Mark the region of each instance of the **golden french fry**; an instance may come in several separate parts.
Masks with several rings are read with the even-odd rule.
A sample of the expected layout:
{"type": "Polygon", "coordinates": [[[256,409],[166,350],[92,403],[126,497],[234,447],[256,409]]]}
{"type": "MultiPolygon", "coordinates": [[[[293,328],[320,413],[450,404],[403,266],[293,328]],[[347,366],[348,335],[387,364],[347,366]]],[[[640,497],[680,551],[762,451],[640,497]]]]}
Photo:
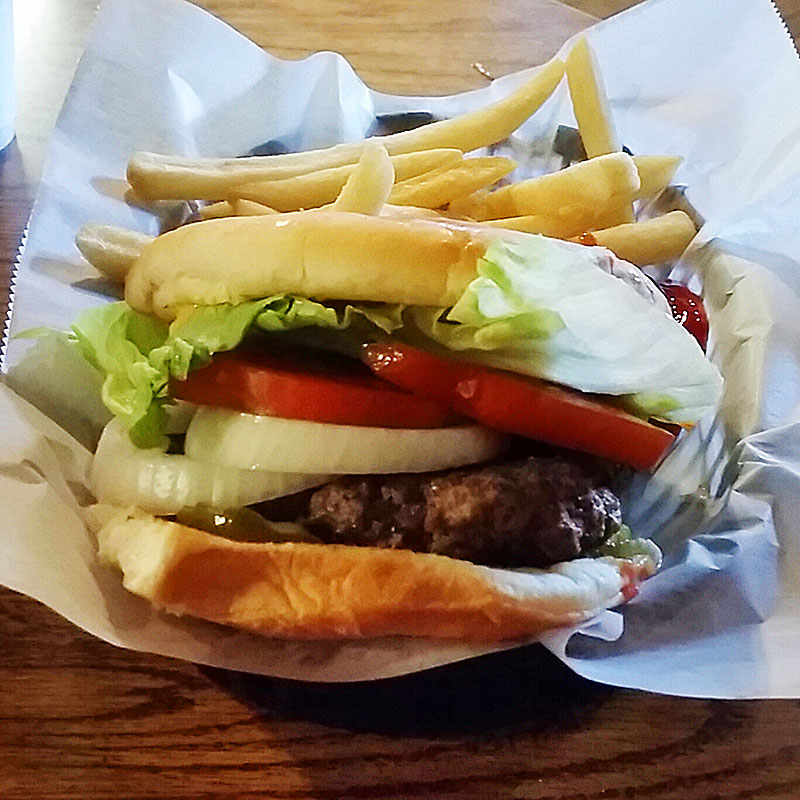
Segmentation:
{"type": "Polygon", "coordinates": [[[152,241],[153,237],[123,228],[95,223],[89,223],[81,228],[76,237],[76,245],[83,256],[97,270],[115,282],[124,282],[126,274],[145,246],[152,241]]]}
{"type": "Polygon", "coordinates": [[[241,198],[236,198],[229,201],[233,210],[233,215],[238,216],[252,216],[271,215],[280,213],[279,211],[264,204],[241,198]]]}
{"type": "Polygon", "coordinates": [[[554,58],[537,69],[530,80],[505,97],[487,106],[459,116],[381,138],[390,154],[431,149],[435,147],[454,147],[466,153],[502,141],[517,129],[551,96],[564,74],[564,62],[554,58]]]}
{"type": "Polygon", "coordinates": [[[133,189],[129,187],[124,194],[124,201],[128,205],[143,209],[163,219],[176,218],[186,213],[186,205],[184,201],[176,200],[147,200],[139,197],[133,189]]]}
{"type": "Polygon", "coordinates": [[[633,159],[638,171],[640,179],[640,187],[634,199],[651,199],[655,197],[669,185],[677,169],[683,160],[681,157],[665,155],[636,155],[633,159]]]}
{"type": "Polygon", "coordinates": [[[200,207],[198,214],[201,220],[205,220],[233,216],[254,216],[280,213],[278,211],[263,204],[248,200],[238,198],[227,201],[219,201],[200,207]]]}
{"type": "Polygon", "coordinates": [[[197,213],[201,220],[215,219],[224,217],[235,216],[233,205],[231,201],[218,201],[200,207],[197,213]]]}
{"type": "Polygon", "coordinates": [[[508,185],[488,194],[471,209],[470,217],[481,220],[526,216],[543,216],[562,224],[563,236],[573,236],[588,230],[611,226],[627,221],[632,198],[639,187],[638,173],[631,157],[623,153],[612,153],[579,163],[560,171],[508,185]]]}
{"type": "Polygon", "coordinates": [[[375,142],[369,142],[363,151],[360,159],[338,196],[330,208],[335,211],[360,213],[370,215],[378,215],[384,206],[392,190],[395,178],[395,174],[391,159],[383,146],[375,142]]]}
{"type": "MultiPolygon", "coordinates": [[[[244,184],[231,187],[229,195],[263,203],[280,211],[290,211],[320,207],[334,201],[356,168],[355,163],[280,180],[244,184]]],[[[401,181],[426,172],[442,165],[458,162],[463,156],[460,150],[444,148],[394,156],[391,161],[396,181],[401,181]]]]}
{"type": "Polygon", "coordinates": [[[494,227],[543,235],[556,238],[566,238],[563,233],[565,227],[560,221],[539,215],[523,216],[484,221],[483,224],[494,227]]]}
{"type": "MultiPolygon", "coordinates": [[[[580,37],[571,50],[566,59],[566,74],[575,117],[587,157],[591,158],[620,151],[621,147],[615,128],[598,64],[586,38],[580,37]]],[[[620,205],[617,218],[619,223],[633,223],[635,218],[632,203],[620,205]]]]}
{"type": "Polygon", "coordinates": [[[611,115],[605,90],[596,60],[586,38],[580,36],[566,57],[566,74],[574,112],[585,151],[589,158],[621,150],[611,115]]]}
{"type": "Polygon", "coordinates": [[[631,224],[625,224],[602,230],[592,231],[591,236],[598,244],[606,247],[623,259],[640,266],[663,263],[674,260],[682,254],[697,232],[694,223],[684,211],[676,210],[659,217],[631,224]]]}
{"type": "Polygon", "coordinates": [[[381,211],[380,216],[387,217],[392,217],[398,219],[428,219],[444,221],[451,221],[450,218],[435,210],[411,206],[399,206],[387,203],[381,211]]]}
{"type": "MultiPolygon", "coordinates": [[[[140,197],[147,199],[165,198],[182,199],[219,199],[229,196],[231,187],[242,184],[282,179],[357,162],[365,142],[341,144],[327,149],[280,155],[219,159],[195,159],[142,152],[133,155],[128,166],[127,179],[140,197]]],[[[537,69],[529,81],[503,98],[480,109],[411,130],[376,138],[393,155],[443,148],[454,148],[467,152],[498,142],[510,135],[544,103],[555,89],[564,73],[564,63],[554,58],[537,69]]]]}
{"type": "Polygon", "coordinates": [[[395,184],[389,197],[391,204],[427,208],[439,208],[453,200],[471,195],[474,191],[493,184],[516,168],[517,163],[508,158],[488,156],[464,159],[456,164],[443,166],[413,178],[395,184]]]}
{"type": "Polygon", "coordinates": [[[489,189],[478,189],[477,191],[467,196],[453,200],[448,204],[447,211],[448,216],[459,218],[466,218],[477,219],[484,202],[489,193],[489,189]]]}

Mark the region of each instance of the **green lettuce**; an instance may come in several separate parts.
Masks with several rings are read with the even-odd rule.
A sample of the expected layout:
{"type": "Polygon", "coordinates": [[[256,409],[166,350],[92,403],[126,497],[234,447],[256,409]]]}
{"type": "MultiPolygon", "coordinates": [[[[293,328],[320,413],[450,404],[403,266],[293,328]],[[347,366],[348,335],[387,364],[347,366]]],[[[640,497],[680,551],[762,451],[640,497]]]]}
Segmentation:
{"type": "Polygon", "coordinates": [[[679,423],[692,423],[713,409],[720,397],[722,379],[692,336],[656,306],[617,277],[602,269],[597,250],[536,235],[523,238],[494,241],[478,264],[477,275],[451,310],[415,308],[406,311],[418,334],[450,350],[461,351],[472,361],[544,379],[590,393],[620,396],[627,405],[644,416],[651,415],[679,423]]]}
{"type": "Polygon", "coordinates": [[[371,304],[331,306],[303,298],[279,295],[234,305],[201,306],[182,309],[171,325],[138,312],[121,302],[87,310],[80,315],[72,327],[73,336],[85,359],[104,376],[101,392],[103,403],[129,430],[133,442],[141,448],[163,445],[166,418],[164,406],[168,401],[167,387],[170,377],[184,379],[189,371],[203,365],[214,353],[234,349],[251,330],[290,331],[310,326],[341,331],[350,328],[389,332],[400,326],[402,308],[371,304]]]}
{"type": "Polygon", "coordinates": [[[168,327],[162,322],[134,311],[124,303],[116,303],[87,310],[79,316],[72,328],[82,354],[104,377],[101,392],[103,404],[129,428],[132,440],[140,447],[154,446],[162,442],[165,417],[163,406],[166,401],[166,384],[169,376],[168,367],[158,359],[151,363],[150,353],[165,349],[169,333],[168,327]]]}

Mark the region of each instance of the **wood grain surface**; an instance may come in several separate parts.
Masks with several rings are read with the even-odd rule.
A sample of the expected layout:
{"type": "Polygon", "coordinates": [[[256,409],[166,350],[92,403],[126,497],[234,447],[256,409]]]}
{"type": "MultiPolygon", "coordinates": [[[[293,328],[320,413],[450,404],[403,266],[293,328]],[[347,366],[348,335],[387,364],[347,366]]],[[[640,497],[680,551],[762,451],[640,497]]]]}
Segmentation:
{"type": "MultiPolygon", "coordinates": [[[[655,800],[788,800],[800,797],[800,701],[725,702],[670,698],[597,686],[575,676],[538,647],[530,647],[390,681],[337,687],[233,674],[114,648],[89,636],[31,599],[0,589],[0,799],[11,800],[38,798],[223,798],[527,798],[573,800],[644,798],[655,800]]],[[[447,93],[481,84],[470,63],[480,61],[497,76],[545,59],[565,37],[591,21],[583,12],[606,15],[633,3],[622,0],[571,0],[577,11],[543,0],[459,0],[431,4],[380,0],[366,6],[355,0],[290,1],[208,0],[203,4],[279,56],[299,57],[323,47],[342,51],[371,85],[392,92],[447,93]]],[[[5,282],[32,203],[46,143],[94,11],[94,0],[18,0],[20,101],[17,141],[0,156],[0,280],[5,282]]],[[[800,25],[800,0],[778,1],[796,36],[800,25]]]]}

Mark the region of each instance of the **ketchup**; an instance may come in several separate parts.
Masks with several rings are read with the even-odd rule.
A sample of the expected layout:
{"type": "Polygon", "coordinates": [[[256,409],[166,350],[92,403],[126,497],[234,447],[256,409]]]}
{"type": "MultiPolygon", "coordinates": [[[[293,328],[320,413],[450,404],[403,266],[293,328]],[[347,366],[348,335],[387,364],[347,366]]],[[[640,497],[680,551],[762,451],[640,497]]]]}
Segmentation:
{"type": "Polygon", "coordinates": [[[686,330],[694,336],[704,351],[708,340],[709,325],[701,297],[691,291],[686,287],[680,284],[668,282],[658,284],[660,289],[667,299],[674,319],[680,323],[686,330]]]}

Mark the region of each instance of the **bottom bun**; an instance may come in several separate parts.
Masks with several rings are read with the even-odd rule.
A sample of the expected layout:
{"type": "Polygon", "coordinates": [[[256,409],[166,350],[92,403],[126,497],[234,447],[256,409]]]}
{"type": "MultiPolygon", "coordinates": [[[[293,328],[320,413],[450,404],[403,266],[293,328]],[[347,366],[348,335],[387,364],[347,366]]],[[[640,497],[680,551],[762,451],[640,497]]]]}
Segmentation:
{"type": "Polygon", "coordinates": [[[527,637],[546,629],[577,624],[635,595],[638,582],[652,574],[654,566],[647,559],[637,562],[613,558],[581,559],[562,563],[545,570],[513,571],[486,567],[434,554],[354,546],[298,543],[242,543],[151,516],[139,510],[94,506],[89,513],[98,537],[100,558],[122,569],[124,587],[170,613],[196,617],[278,638],[344,638],[398,635],[489,641],[527,637]]]}

